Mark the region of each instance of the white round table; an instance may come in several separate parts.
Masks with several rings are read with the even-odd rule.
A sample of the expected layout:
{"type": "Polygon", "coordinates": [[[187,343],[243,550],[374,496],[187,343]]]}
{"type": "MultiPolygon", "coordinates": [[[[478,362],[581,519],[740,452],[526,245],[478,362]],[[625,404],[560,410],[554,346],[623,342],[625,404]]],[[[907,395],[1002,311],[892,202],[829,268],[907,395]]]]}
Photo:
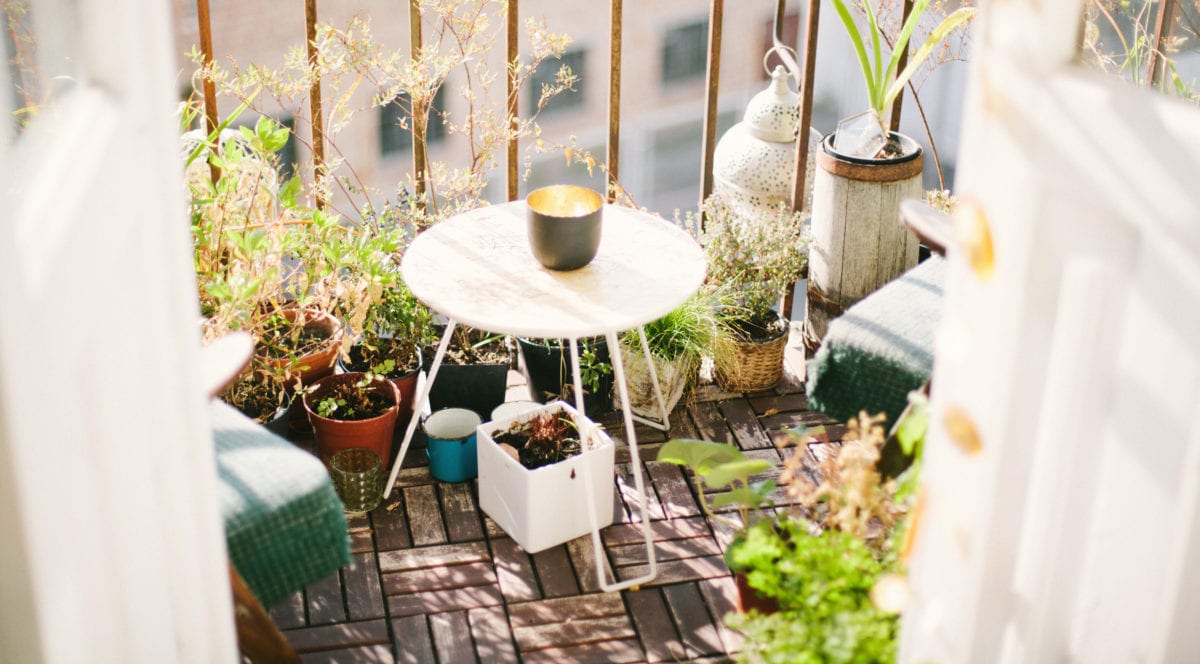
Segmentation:
{"type": "MultiPolygon", "coordinates": [[[[601,243],[595,259],[582,269],[564,272],[547,269],[536,260],[528,244],[524,201],[479,208],[440,222],[414,239],[400,264],[404,281],[417,298],[449,320],[430,368],[428,380],[420,387],[417,403],[423,403],[436,376],[455,325],[462,324],[496,333],[539,338],[568,339],[577,404],[583,403],[577,344],[579,338],[604,335],[607,339],[632,458],[638,459],[636,435],[616,333],[637,328],[644,354],[651,354],[641,327],[680,306],[700,287],[706,273],[702,249],[687,232],[647,212],[611,205],[604,206],[601,243]]],[[[608,592],[644,583],[656,577],[656,564],[647,515],[644,483],[639,462],[631,466],[642,505],[641,521],[649,565],[648,575],[611,585],[605,578],[598,524],[593,521],[593,546],[601,588],[608,592]]],[[[411,419],[384,493],[390,495],[419,418],[411,419]]],[[[649,361],[662,419],[658,422],[637,419],[665,430],[670,426],[653,366],[649,361]]]]}
{"type": "Polygon", "coordinates": [[[439,223],[416,238],[403,259],[401,269],[406,285],[427,306],[464,324],[496,333],[539,338],[578,338],[634,329],[675,309],[697,291],[705,276],[705,261],[699,245],[683,230],[650,214],[633,209],[609,205],[604,208],[601,243],[595,259],[582,269],[560,272],[543,267],[532,254],[528,244],[524,201],[480,208],[439,223]]]}

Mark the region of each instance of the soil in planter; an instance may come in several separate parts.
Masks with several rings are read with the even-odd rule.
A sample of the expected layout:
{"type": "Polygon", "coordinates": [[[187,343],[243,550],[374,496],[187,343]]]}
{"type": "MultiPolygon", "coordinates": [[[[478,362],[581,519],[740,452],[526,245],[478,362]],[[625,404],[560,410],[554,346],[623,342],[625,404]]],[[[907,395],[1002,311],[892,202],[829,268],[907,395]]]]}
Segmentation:
{"type": "Polygon", "coordinates": [[[526,422],[515,423],[506,431],[498,434],[493,438],[498,445],[506,445],[517,451],[519,462],[530,470],[560,462],[581,453],[580,441],[576,436],[576,426],[568,414],[561,412],[544,413],[526,422]]]}
{"type": "Polygon", "coordinates": [[[372,371],[389,359],[394,361],[396,367],[384,377],[391,379],[402,378],[419,368],[418,355],[414,346],[404,341],[388,338],[379,338],[371,341],[370,346],[360,343],[351,347],[348,360],[345,364],[346,370],[358,372],[372,371]]]}
{"type": "MultiPolygon", "coordinates": [[[[506,337],[460,326],[453,334],[443,360],[445,364],[460,365],[491,364],[511,364],[511,353],[506,342],[506,337]]],[[[437,346],[425,349],[426,362],[431,363],[437,346]]]]}
{"type": "Polygon", "coordinates": [[[258,355],[273,359],[281,359],[293,354],[301,356],[316,352],[324,347],[330,338],[326,331],[317,326],[304,326],[297,332],[290,321],[281,317],[267,324],[258,343],[258,355]]]}
{"type": "Polygon", "coordinates": [[[742,341],[758,343],[776,339],[787,330],[787,323],[772,311],[764,316],[757,316],[747,319],[741,319],[728,321],[727,325],[739,336],[742,341]]]}
{"type": "Polygon", "coordinates": [[[338,408],[327,418],[345,421],[354,421],[371,419],[383,415],[392,407],[393,403],[383,395],[357,387],[353,384],[337,384],[322,393],[317,401],[318,413],[322,403],[331,398],[338,402],[338,408]]]}
{"type": "Polygon", "coordinates": [[[275,417],[281,406],[287,406],[287,401],[281,403],[278,397],[277,388],[260,383],[254,384],[249,384],[239,381],[226,390],[221,396],[222,400],[236,408],[245,415],[261,425],[275,417]]]}

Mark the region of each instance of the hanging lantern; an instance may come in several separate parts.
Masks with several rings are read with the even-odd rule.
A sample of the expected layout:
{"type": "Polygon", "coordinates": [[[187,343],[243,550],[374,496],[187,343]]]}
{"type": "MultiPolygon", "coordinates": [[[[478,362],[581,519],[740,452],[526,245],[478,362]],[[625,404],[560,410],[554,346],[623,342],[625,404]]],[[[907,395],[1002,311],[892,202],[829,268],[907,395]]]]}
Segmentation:
{"type": "MultiPolygon", "coordinates": [[[[795,142],[799,127],[799,96],[789,88],[787,71],[778,65],[772,73],[768,87],[754,96],[749,103],[743,120],[732,127],[722,136],[715,148],[713,166],[714,193],[720,194],[728,201],[735,212],[747,218],[753,219],[773,214],[780,203],[790,206],[794,181],[795,142]]],[[[810,128],[806,185],[802,210],[807,213],[811,206],[812,182],[815,154],[822,135],[810,128]]]]}

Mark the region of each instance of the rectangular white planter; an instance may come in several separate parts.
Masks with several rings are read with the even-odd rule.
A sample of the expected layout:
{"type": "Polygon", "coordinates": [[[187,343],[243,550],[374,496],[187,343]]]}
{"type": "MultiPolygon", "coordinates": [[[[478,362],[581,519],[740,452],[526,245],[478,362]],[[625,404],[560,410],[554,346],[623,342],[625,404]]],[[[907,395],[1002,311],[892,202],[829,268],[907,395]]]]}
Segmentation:
{"type": "Polygon", "coordinates": [[[568,404],[558,401],[509,419],[485,423],[478,428],[477,448],[480,507],[527,552],[535,553],[592,532],[588,512],[589,502],[595,507],[597,528],[602,528],[613,523],[614,460],[615,448],[612,439],[568,404]],[[558,463],[530,470],[499,448],[492,435],[506,431],[513,423],[529,421],[539,414],[564,410],[577,422],[587,422],[581,429],[595,427],[590,446],[580,454],[558,463]],[[590,477],[590,492],[584,477],[590,477]]]}

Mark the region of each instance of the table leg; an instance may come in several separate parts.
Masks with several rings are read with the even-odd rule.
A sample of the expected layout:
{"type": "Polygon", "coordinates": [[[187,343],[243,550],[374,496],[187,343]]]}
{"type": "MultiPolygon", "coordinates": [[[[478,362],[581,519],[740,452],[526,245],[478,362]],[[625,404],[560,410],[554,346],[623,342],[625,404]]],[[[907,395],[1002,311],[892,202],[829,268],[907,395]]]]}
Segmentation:
{"type": "Polygon", "coordinates": [[[659,379],[653,358],[644,330],[644,325],[637,328],[642,349],[647,362],[649,371],[653,386],[660,417],[658,421],[632,414],[633,420],[667,433],[670,429],[669,414],[666,407],[666,400],[663,395],[659,379]]]}
{"type": "MultiPolygon", "coordinates": [[[[645,485],[641,469],[641,461],[637,445],[636,434],[628,397],[623,364],[617,345],[616,333],[607,333],[608,346],[617,351],[611,354],[613,364],[614,376],[622,406],[628,444],[630,451],[630,461],[640,502],[640,516],[648,563],[648,572],[643,576],[611,584],[607,582],[604,571],[603,550],[594,506],[589,500],[588,505],[589,520],[592,530],[593,551],[599,585],[604,592],[611,592],[637,586],[653,580],[657,575],[657,566],[647,510],[647,501],[645,485]]],[[[572,345],[572,354],[574,377],[578,383],[580,373],[577,355],[572,345]]],[[[584,473],[586,487],[590,494],[590,473],[584,473]]],[[[578,399],[581,405],[583,400],[579,395],[578,399]]]]}
{"type": "Polygon", "coordinates": [[[393,488],[403,461],[421,417],[421,406],[428,397],[437,374],[443,361],[452,334],[457,324],[455,320],[449,319],[430,368],[428,378],[417,392],[413,406],[413,414],[409,421],[400,449],[394,460],[383,495],[385,499],[389,497],[393,488]]]}

